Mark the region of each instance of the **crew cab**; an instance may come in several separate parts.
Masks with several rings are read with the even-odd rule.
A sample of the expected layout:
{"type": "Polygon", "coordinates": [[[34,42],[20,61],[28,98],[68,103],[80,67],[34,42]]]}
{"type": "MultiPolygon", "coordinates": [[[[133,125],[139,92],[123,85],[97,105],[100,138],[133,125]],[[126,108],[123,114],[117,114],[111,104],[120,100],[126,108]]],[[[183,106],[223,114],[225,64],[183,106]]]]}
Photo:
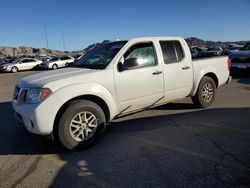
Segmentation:
{"type": "Polygon", "coordinates": [[[74,67],[41,73],[23,78],[17,84],[14,91],[13,104],[17,120],[25,126],[27,130],[33,133],[41,135],[52,135],[61,142],[64,147],[70,150],[75,148],[79,145],[86,146],[93,143],[104,130],[107,123],[124,115],[143,110],[170,102],[188,97],[192,97],[194,103],[201,107],[208,107],[214,101],[216,88],[230,81],[229,70],[230,64],[226,57],[209,58],[192,61],[191,54],[188,46],[183,38],[177,37],[148,37],[146,38],[139,38],[123,41],[118,41],[106,43],[90,51],[77,62],[74,67]]]}

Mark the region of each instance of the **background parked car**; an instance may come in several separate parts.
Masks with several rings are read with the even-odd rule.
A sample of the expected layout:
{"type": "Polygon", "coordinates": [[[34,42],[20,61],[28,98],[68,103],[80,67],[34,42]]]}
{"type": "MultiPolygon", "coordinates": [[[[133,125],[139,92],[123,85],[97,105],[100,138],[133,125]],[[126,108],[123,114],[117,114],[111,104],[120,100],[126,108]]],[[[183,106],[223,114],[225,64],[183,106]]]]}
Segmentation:
{"type": "Polygon", "coordinates": [[[220,47],[210,47],[206,49],[205,54],[206,57],[216,56],[220,56],[223,52],[223,49],[220,47]]]}
{"type": "Polygon", "coordinates": [[[59,57],[54,57],[49,60],[50,61],[45,61],[41,64],[40,65],[41,68],[52,69],[56,69],[69,66],[74,63],[74,58],[69,56],[63,56],[59,57]]]}
{"type": "Polygon", "coordinates": [[[35,68],[39,66],[42,62],[43,61],[32,58],[20,58],[19,60],[19,58],[10,63],[6,63],[0,66],[0,70],[6,72],[14,72],[12,73],[24,70],[30,70],[35,68]]]}
{"type": "Polygon", "coordinates": [[[233,52],[234,52],[238,51],[244,47],[244,45],[235,44],[231,44],[229,50],[229,54],[233,52]]]}
{"type": "Polygon", "coordinates": [[[191,50],[192,58],[200,58],[205,56],[205,52],[206,53],[204,48],[196,47],[198,46],[194,46],[190,48],[192,49],[191,50]]]}
{"type": "Polygon", "coordinates": [[[240,50],[236,51],[233,52],[229,54],[229,55],[231,62],[231,67],[232,71],[234,69],[250,69],[250,42],[249,42],[243,46],[240,50]]]}
{"type": "Polygon", "coordinates": [[[6,60],[7,58],[7,63],[11,63],[17,59],[19,58],[17,57],[7,57],[6,60]]]}
{"type": "Polygon", "coordinates": [[[0,57],[0,65],[7,63],[9,61],[4,57],[0,57]]]}
{"type": "Polygon", "coordinates": [[[41,59],[43,62],[47,62],[51,60],[53,58],[57,56],[52,55],[54,56],[46,56],[41,58],[41,59]]]}
{"type": "Polygon", "coordinates": [[[218,46],[219,47],[215,47],[199,46],[200,47],[196,46],[192,46],[190,50],[192,55],[192,58],[198,58],[207,57],[218,56],[222,55],[224,51],[222,47],[218,46]]]}

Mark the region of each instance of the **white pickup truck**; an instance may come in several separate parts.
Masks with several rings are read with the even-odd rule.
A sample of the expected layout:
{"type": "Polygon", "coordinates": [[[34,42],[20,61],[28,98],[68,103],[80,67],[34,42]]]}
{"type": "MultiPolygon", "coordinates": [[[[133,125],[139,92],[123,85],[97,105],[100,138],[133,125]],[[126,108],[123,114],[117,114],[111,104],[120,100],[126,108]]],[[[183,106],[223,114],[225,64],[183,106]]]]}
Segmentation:
{"type": "Polygon", "coordinates": [[[226,57],[209,58],[201,60],[192,61],[190,51],[188,46],[183,38],[175,37],[149,37],[145,38],[139,38],[123,41],[110,42],[102,45],[89,52],[76,63],[74,67],[54,71],[50,71],[26,77],[20,80],[14,90],[13,103],[13,107],[18,121],[25,125],[26,129],[33,133],[41,135],[54,135],[53,138],[59,139],[63,146],[70,150],[75,148],[79,145],[86,146],[94,142],[103,130],[108,122],[123,115],[157,106],[173,101],[188,97],[192,97],[194,103],[201,107],[206,107],[212,104],[215,97],[215,91],[221,85],[230,82],[229,70],[230,64],[226,57]]]}

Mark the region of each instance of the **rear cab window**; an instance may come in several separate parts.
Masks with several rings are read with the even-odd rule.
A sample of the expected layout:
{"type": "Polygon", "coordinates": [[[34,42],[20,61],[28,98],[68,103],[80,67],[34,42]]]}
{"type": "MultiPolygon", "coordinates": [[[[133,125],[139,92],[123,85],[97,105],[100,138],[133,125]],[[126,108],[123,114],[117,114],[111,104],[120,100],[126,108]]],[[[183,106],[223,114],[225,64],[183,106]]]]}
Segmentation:
{"type": "Polygon", "coordinates": [[[173,41],[160,41],[160,44],[164,60],[164,63],[167,64],[178,63],[182,61],[184,57],[184,52],[181,45],[179,41],[175,40],[171,40],[173,41]]]}

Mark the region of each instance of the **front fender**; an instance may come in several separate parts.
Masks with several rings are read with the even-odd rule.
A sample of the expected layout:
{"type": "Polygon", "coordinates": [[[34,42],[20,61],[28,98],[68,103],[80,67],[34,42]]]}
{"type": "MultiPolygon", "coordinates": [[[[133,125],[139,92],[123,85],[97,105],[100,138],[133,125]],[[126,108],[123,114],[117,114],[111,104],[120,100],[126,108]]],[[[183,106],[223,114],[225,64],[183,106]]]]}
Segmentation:
{"type": "Polygon", "coordinates": [[[56,91],[54,94],[60,101],[59,105],[58,103],[57,111],[67,102],[72,99],[78,97],[85,95],[91,95],[96,96],[102,99],[107,105],[109,109],[110,113],[110,117],[111,119],[116,115],[117,111],[117,107],[115,102],[116,100],[115,98],[107,89],[100,85],[95,83],[88,83],[82,84],[84,83],[80,83],[78,84],[68,85],[56,91]]]}

